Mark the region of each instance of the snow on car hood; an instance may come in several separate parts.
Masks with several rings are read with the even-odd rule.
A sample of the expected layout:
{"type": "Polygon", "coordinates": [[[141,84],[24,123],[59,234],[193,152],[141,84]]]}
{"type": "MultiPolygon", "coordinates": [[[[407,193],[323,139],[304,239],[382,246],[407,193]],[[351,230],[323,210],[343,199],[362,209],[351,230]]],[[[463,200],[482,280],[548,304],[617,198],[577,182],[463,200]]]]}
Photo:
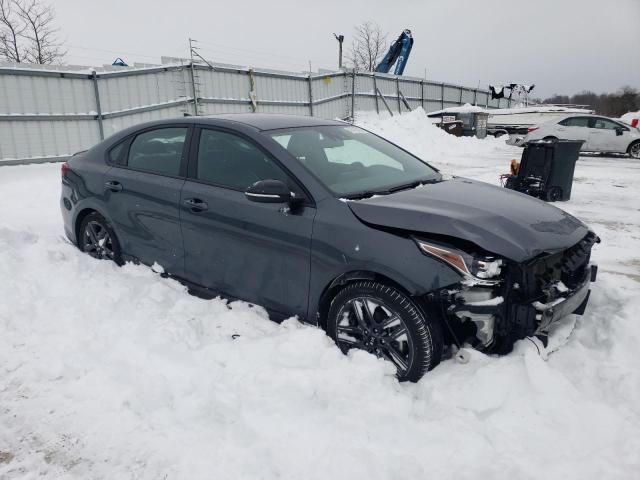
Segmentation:
{"type": "Polygon", "coordinates": [[[583,238],[588,232],[588,228],[579,220],[562,210],[523,194],[485,183],[457,177],[451,180],[391,194],[348,203],[351,210],[360,220],[369,224],[431,234],[445,235],[470,241],[488,251],[515,261],[521,262],[545,252],[568,248],[583,238]]]}

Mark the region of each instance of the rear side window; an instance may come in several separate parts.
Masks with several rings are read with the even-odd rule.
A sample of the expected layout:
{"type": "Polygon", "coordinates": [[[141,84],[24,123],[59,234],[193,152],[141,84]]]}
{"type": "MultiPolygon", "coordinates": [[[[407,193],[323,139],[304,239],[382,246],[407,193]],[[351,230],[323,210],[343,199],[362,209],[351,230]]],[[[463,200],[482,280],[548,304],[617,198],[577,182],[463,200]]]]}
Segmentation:
{"type": "Polygon", "coordinates": [[[559,123],[562,125],[572,127],[589,127],[589,123],[591,119],[587,117],[574,117],[563,120],[559,123]]]}
{"type": "Polygon", "coordinates": [[[255,182],[269,179],[280,180],[290,185],[287,175],[272,159],[256,146],[248,141],[236,135],[221,131],[202,129],[200,137],[197,162],[196,178],[217,185],[237,190],[245,190],[255,182]]]}
{"type": "Polygon", "coordinates": [[[175,176],[179,175],[184,146],[188,128],[162,128],[142,133],[135,137],[130,147],[128,157],[127,166],[131,168],[161,174],[175,176]]]}

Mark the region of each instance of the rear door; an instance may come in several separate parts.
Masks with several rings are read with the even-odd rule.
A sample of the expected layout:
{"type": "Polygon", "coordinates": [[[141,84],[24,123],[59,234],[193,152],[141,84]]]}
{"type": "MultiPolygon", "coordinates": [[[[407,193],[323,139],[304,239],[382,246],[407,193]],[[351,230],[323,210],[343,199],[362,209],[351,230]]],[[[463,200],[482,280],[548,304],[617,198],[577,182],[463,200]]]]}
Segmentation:
{"type": "Polygon", "coordinates": [[[572,140],[583,140],[582,150],[588,150],[589,132],[589,123],[591,119],[590,117],[570,117],[559,122],[557,128],[558,138],[572,140]]]}
{"type": "Polygon", "coordinates": [[[294,315],[305,316],[307,310],[310,267],[310,249],[313,219],[316,211],[309,196],[275,158],[251,139],[231,131],[203,127],[195,133],[191,151],[188,178],[183,188],[181,198],[181,218],[185,252],[185,272],[186,278],[219,293],[263,306],[278,318],[294,315]],[[291,212],[282,204],[256,203],[247,199],[243,191],[258,180],[275,179],[285,181],[296,195],[309,199],[304,205],[291,212]]]}
{"type": "Polygon", "coordinates": [[[612,152],[625,152],[630,142],[629,129],[615,122],[605,118],[595,117],[592,122],[589,135],[589,146],[593,151],[612,152]]]}
{"type": "Polygon", "coordinates": [[[125,255],[148,265],[158,263],[166,272],[181,276],[184,268],[184,256],[179,218],[180,191],[185,181],[186,155],[190,128],[183,125],[159,127],[145,130],[129,138],[112,149],[110,156],[113,166],[105,173],[105,202],[125,255]]]}

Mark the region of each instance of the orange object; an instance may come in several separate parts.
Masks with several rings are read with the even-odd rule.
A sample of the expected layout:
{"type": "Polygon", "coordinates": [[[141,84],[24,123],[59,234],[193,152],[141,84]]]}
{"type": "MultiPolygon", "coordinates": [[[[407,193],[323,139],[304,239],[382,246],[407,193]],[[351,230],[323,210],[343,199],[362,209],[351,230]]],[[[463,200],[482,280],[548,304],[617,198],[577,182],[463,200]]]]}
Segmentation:
{"type": "Polygon", "coordinates": [[[511,176],[517,176],[521,164],[514,159],[512,159],[510,165],[511,176]]]}

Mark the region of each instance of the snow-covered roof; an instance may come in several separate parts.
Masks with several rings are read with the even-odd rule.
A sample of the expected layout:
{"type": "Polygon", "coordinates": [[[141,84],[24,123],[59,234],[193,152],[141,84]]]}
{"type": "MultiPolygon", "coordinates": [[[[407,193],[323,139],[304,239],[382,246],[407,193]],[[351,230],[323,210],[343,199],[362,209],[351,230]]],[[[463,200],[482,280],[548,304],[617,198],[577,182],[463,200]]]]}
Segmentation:
{"type": "Polygon", "coordinates": [[[440,110],[428,113],[428,116],[433,116],[445,113],[468,113],[487,112],[484,108],[467,103],[466,105],[455,107],[450,107],[440,110]]]}

